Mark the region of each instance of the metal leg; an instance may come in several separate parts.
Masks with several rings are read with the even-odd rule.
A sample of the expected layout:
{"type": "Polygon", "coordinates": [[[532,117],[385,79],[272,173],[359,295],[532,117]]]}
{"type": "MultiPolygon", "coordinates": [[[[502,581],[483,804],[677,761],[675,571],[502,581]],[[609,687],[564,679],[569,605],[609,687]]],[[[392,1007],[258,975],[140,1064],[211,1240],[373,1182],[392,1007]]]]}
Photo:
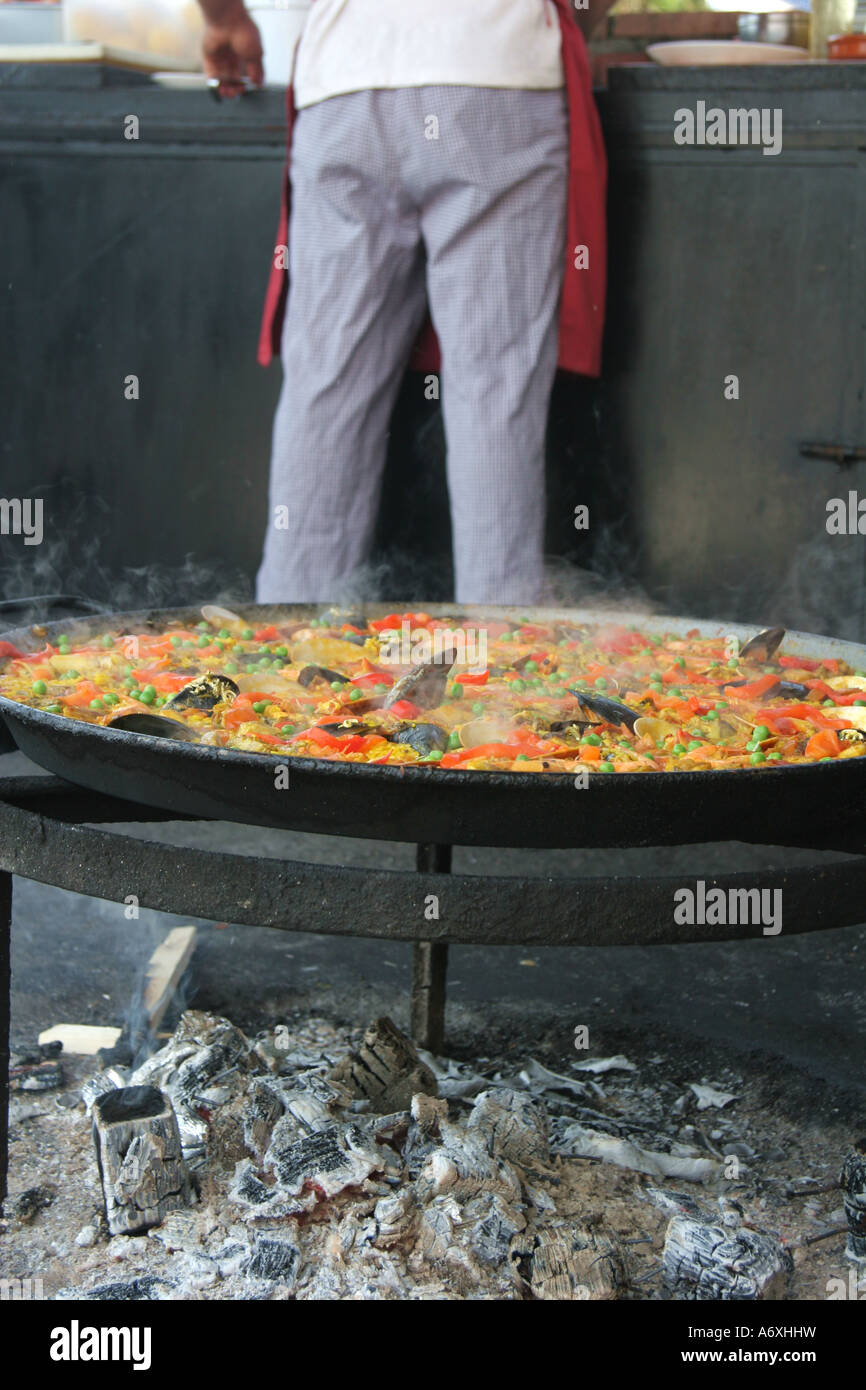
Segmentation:
{"type": "Polygon", "coordinates": [[[8,1149],[9,1061],[9,1032],[11,1000],[10,950],[12,894],[12,875],[5,872],[0,872],[0,1213],[7,1193],[8,1149]]]}
{"type": "MultiPolygon", "coordinates": [[[[422,941],[414,944],[411,1013],[411,1029],[414,1040],[421,1046],[435,1054],[443,1050],[448,952],[447,944],[422,941]]],[[[453,848],[449,845],[422,844],[417,847],[416,866],[419,872],[432,873],[450,873],[453,848]]]]}

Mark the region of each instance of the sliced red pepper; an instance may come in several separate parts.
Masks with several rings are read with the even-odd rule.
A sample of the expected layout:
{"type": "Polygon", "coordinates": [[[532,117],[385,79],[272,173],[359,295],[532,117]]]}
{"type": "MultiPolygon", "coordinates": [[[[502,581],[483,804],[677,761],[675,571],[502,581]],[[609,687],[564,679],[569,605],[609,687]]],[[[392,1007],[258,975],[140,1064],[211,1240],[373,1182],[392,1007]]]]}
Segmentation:
{"type": "Polygon", "coordinates": [[[402,615],[396,614],[391,614],[384,618],[376,620],[370,620],[369,625],[370,629],[375,632],[381,632],[387,630],[395,630],[399,631],[403,620],[402,615]]]}
{"type": "Polygon", "coordinates": [[[104,692],[91,681],[85,680],[76,684],[74,691],[70,694],[58,697],[61,703],[72,708],[80,708],[87,707],[95,699],[102,699],[104,692]]]}
{"type": "Polygon", "coordinates": [[[273,625],[266,625],[255,631],[254,636],[255,640],[262,642],[275,641],[279,639],[281,634],[277,627],[273,625]]]}
{"type": "Polygon", "coordinates": [[[372,688],[379,684],[393,685],[394,681],[393,677],[382,672],[372,672],[368,673],[359,673],[351,678],[351,682],[354,686],[364,688],[372,688]]]}
{"type": "Polygon", "coordinates": [[[420,716],[423,712],[419,707],[410,701],[406,700],[400,700],[390,706],[390,712],[400,719],[414,719],[420,716]]]}
{"type": "Polygon", "coordinates": [[[455,679],[455,683],[472,686],[482,686],[487,684],[489,677],[489,669],[479,673],[465,673],[461,672],[455,679]]]}
{"type": "Polygon", "coordinates": [[[24,654],[11,643],[4,641],[0,641],[0,659],[12,657],[23,660],[24,654]]]}
{"type": "Polygon", "coordinates": [[[597,645],[601,650],[615,652],[625,655],[635,650],[644,648],[647,644],[646,638],[638,632],[632,632],[623,627],[615,627],[599,635],[597,645]]]}
{"type": "Polygon", "coordinates": [[[779,665],[784,668],[789,669],[799,669],[809,671],[815,671],[819,669],[822,663],[815,660],[808,659],[804,657],[788,655],[781,655],[777,659],[779,665]]]}
{"type": "Polygon", "coordinates": [[[740,700],[758,698],[779,684],[779,677],[775,674],[771,673],[760,677],[755,681],[739,686],[726,685],[724,688],[726,693],[730,693],[732,698],[740,700]]]}

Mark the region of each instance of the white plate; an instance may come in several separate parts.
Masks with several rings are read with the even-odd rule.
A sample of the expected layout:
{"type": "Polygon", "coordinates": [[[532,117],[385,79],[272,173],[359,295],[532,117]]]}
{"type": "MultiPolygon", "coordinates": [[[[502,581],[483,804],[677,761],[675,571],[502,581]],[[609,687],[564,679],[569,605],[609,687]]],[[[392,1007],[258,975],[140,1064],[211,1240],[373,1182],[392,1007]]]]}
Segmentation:
{"type": "Polygon", "coordinates": [[[809,61],[810,57],[808,50],[795,46],[736,40],[688,40],[666,42],[649,45],[646,50],[649,57],[658,64],[676,66],[735,65],[790,63],[809,61]]]}

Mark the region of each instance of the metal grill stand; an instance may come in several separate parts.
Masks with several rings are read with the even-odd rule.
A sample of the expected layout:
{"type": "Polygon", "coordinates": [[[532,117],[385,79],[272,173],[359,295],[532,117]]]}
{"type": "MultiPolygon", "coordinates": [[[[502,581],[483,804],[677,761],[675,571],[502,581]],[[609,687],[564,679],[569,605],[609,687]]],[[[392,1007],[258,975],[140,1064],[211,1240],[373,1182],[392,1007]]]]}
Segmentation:
{"type": "MultiPolygon", "coordinates": [[[[197,819],[85,790],[55,777],[0,780],[0,1201],[6,1195],[10,977],[9,960],[13,873],[82,894],[121,902],[133,891],[142,906],[164,912],[297,931],[336,935],[358,935],[413,942],[412,1028],[416,1040],[434,1052],[442,1051],[448,943],[572,946],[662,944],[754,938],[756,926],[696,926],[674,922],[674,893],[687,877],[551,877],[451,875],[451,846],[439,844],[418,845],[416,870],[380,870],[286,861],[169,845],[97,828],[113,822],[151,823],[197,819]]],[[[849,852],[844,861],[801,868],[704,875],[707,889],[783,889],[785,935],[857,924],[866,916],[866,831],[823,831],[820,827],[803,839],[786,838],[786,845],[849,852]]]]}

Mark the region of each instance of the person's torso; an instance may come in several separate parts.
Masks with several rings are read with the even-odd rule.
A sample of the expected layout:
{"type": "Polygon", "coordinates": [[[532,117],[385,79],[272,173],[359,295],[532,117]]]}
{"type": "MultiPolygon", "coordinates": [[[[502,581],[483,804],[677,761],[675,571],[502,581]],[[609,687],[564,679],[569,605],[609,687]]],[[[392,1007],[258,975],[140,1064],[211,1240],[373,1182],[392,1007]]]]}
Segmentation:
{"type": "Polygon", "coordinates": [[[294,82],[296,106],[302,107],[334,96],[358,90],[435,85],[461,85],[552,90],[564,84],[559,20],[552,0],[313,0],[296,59],[294,82]]]}

